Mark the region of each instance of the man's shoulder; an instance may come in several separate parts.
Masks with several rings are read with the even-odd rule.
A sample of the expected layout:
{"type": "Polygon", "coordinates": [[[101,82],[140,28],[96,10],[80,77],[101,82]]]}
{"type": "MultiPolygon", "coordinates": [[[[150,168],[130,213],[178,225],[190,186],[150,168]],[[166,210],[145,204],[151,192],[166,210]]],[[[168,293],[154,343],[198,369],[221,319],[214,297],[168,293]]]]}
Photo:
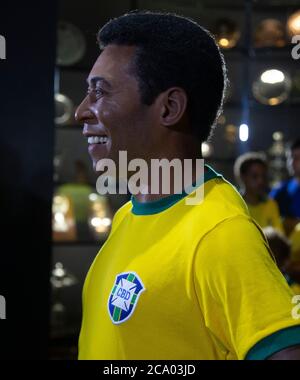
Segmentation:
{"type": "Polygon", "coordinates": [[[254,258],[258,255],[266,255],[274,259],[267,241],[263,232],[259,225],[249,216],[240,214],[226,218],[221,221],[199,240],[198,247],[198,252],[207,255],[207,251],[213,264],[215,260],[222,258],[226,260],[233,257],[233,256],[238,258],[247,253],[254,258]]]}
{"type": "Polygon", "coordinates": [[[198,208],[195,208],[195,212],[201,213],[203,215],[207,218],[214,218],[218,222],[229,217],[240,215],[244,215],[248,217],[249,213],[248,208],[244,200],[235,187],[229,182],[223,178],[217,178],[212,180],[205,184],[203,201],[200,203],[198,208]]]}
{"type": "MultiPolygon", "coordinates": [[[[205,184],[203,201],[198,204],[193,206],[185,205],[182,201],[181,208],[182,211],[178,210],[181,217],[181,222],[185,224],[187,230],[195,233],[195,239],[200,240],[204,236],[209,233],[225,221],[234,220],[237,218],[243,218],[247,220],[251,220],[247,206],[239,193],[230,183],[223,179],[218,178],[212,180],[205,184]]],[[[234,227],[229,223],[228,229],[234,234],[234,227]]],[[[227,222],[225,227],[227,229],[227,222]]]]}

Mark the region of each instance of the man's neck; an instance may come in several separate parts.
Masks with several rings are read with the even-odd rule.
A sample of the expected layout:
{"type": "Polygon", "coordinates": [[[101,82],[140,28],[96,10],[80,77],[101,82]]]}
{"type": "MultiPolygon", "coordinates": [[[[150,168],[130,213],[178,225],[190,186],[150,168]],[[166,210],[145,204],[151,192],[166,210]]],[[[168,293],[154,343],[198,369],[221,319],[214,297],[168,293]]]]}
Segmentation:
{"type": "MultiPolygon", "coordinates": [[[[150,173],[148,177],[147,194],[138,193],[134,195],[135,199],[139,202],[143,202],[156,201],[179,192],[174,190],[179,188],[180,192],[184,192],[188,187],[193,185],[203,174],[201,171],[202,166],[198,163],[202,158],[200,151],[199,154],[192,157],[190,154],[184,157],[169,157],[171,158],[164,157],[160,159],[167,158],[168,162],[173,162],[171,161],[175,159],[182,164],[178,168],[180,171],[181,176],[181,180],[179,183],[178,176],[179,178],[178,172],[171,167],[170,175],[167,179],[162,170],[159,170],[159,173],[154,173],[157,175],[155,181],[158,185],[158,190],[153,194],[154,182],[152,179],[150,173]],[[165,188],[163,188],[163,184],[167,184],[167,193],[165,188]],[[188,178],[186,181],[186,176],[188,178]]],[[[149,174],[151,171],[151,162],[148,162],[149,174]]]]}

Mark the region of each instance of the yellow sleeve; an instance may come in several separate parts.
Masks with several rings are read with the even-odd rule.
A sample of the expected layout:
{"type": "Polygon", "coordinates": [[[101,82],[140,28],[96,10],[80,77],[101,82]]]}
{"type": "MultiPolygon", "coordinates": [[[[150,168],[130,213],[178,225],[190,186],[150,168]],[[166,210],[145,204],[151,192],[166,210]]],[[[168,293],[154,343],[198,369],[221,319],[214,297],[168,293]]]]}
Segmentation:
{"type": "Polygon", "coordinates": [[[227,219],[219,224],[200,241],[195,260],[195,287],[200,307],[203,313],[206,326],[214,337],[224,349],[239,359],[264,359],[276,352],[295,344],[300,344],[300,319],[293,319],[292,314],[293,305],[292,300],[293,295],[286,281],[277,268],[269,252],[267,244],[262,234],[251,220],[244,216],[240,216],[227,219]],[[297,327],[291,329],[292,325],[297,327]]]}

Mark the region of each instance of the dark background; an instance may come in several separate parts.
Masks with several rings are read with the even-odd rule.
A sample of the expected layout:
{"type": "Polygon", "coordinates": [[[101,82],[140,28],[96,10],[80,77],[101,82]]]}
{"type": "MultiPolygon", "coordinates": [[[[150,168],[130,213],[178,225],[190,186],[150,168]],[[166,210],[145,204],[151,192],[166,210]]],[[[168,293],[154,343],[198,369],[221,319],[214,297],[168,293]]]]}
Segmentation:
{"type": "Polygon", "coordinates": [[[0,61],[0,194],[1,210],[0,227],[1,245],[0,268],[0,294],[6,298],[7,320],[0,320],[0,358],[38,359],[48,357],[49,280],[51,254],[51,208],[53,185],[52,181],[54,136],[53,119],[54,115],[53,88],[55,56],[56,8],[55,1],[41,2],[0,2],[0,34],[5,36],[7,47],[7,59],[0,61]]]}

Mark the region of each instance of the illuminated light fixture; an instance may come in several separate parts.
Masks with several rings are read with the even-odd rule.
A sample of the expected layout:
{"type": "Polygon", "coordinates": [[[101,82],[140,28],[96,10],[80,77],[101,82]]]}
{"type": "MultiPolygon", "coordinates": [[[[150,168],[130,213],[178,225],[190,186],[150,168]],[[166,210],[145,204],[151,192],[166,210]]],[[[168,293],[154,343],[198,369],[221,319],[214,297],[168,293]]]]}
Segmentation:
{"type": "Polygon", "coordinates": [[[65,221],[65,217],[63,213],[59,212],[55,213],[54,217],[55,221],[58,225],[64,225],[65,221]]]}
{"type": "Polygon", "coordinates": [[[240,31],[239,31],[236,23],[229,19],[223,18],[218,20],[217,21],[214,30],[217,42],[221,48],[228,49],[233,48],[237,43],[240,37],[240,31]]]}
{"type": "Polygon", "coordinates": [[[70,203],[68,198],[63,196],[56,195],[53,199],[52,211],[53,213],[53,230],[56,231],[61,232],[65,232],[69,230],[70,226],[70,220],[68,220],[67,215],[69,211],[70,207],[70,203]]]}
{"type": "Polygon", "coordinates": [[[73,207],[68,197],[61,195],[56,195],[53,197],[52,210],[52,222],[53,238],[55,241],[62,240],[72,240],[76,239],[76,231],[73,207]]]}
{"type": "Polygon", "coordinates": [[[208,142],[203,142],[201,146],[202,156],[205,158],[210,157],[212,153],[212,148],[211,144],[207,143],[208,142]]]}
{"type": "Polygon", "coordinates": [[[94,193],[89,194],[89,199],[91,203],[91,214],[89,220],[89,224],[96,239],[98,238],[100,233],[105,235],[109,232],[109,228],[112,222],[110,209],[107,198],[94,193]]]}
{"type": "Polygon", "coordinates": [[[253,83],[252,88],[252,92],[256,100],[262,104],[266,105],[275,106],[280,104],[285,101],[289,97],[291,90],[292,86],[292,82],[289,74],[277,69],[268,69],[261,73],[253,83]]]}
{"type": "Polygon", "coordinates": [[[102,221],[102,225],[105,225],[103,226],[107,227],[111,225],[111,219],[109,218],[103,218],[102,221]]]}
{"type": "Polygon", "coordinates": [[[288,18],[287,25],[287,30],[290,36],[300,34],[300,10],[299,10],[295,12],[288,18]]]}
{"type": "Polygon", "coordinates": [[[280,83],[284,81],[285,77],[284,73],[282,71],[274,69],[270,69],[272,70],[268,70],[262,73],[260,78],[263,83],[273,84],[278,83],[280,83]]]}
{"type": "Polygon", "coordinates": [[[98,197],[99,196],[95,193],[91,193],[89,196],[89,200],[92,202],[93,202],[97,201],[98,197]]]}
{"type": "Polygon", "coordinates": [[[241,124],[239,128],[239,137],[240,141],[245,142],[248,140],[249,136],[249,128],[247,124],[241,124]]]}
{"type": "Polygon", "coordinates": [[[255,31],[254,38],[254,43],[255,47],[259,48],[268,47],[282,47],[286,45],[286,41],[285,30],[284,24],[280,21],[276,19],[266,19],[262,21],[257,27],[255,31]]]}
{"type": "Polygon", "coordinates": [[[111,225],[111,219],[107,218],[105,218],[95,217],[91,219],[91,225],[94,227],[98,227],[103,226],[107,227],[111,225]]]}
{"type": "Polygon", "coordinates": [[[283,139],[283,133],[279,131],[277,131],[273,133],[272,137],[274,141],[282,141],[283,139]]]}
{"type": "Polygon", "coordinates": [[[221,47],[227,48],[229,44],[229,40],[226,38],[220,38],[218,42],[221,47]]]}
{"type": "Polygon", "coordinates": [[[274,97],[275,98],[270,98],[269,101],[269,105],[274,106],[279,104],[280,103],[279,99],[274,97]]]}

